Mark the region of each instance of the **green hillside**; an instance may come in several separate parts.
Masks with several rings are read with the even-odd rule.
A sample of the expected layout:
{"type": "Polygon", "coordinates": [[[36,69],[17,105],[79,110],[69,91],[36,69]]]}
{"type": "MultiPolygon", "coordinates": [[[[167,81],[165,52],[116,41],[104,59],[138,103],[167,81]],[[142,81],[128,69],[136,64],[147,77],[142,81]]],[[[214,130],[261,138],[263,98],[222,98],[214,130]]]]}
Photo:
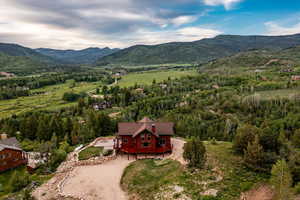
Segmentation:
{"type": "Polygon", "coordinates": [[[118,49],[111,49],[107,47],[105,48],[90,48],[79,50],[58,50],[54,49],[42,48],[36,49],[37,52],[46,56],[48,56],[54,59],[64,63],[83,64],[93,64],[100,58],[109,55],[118,51],[120,50],[118,49]]]}
{"type": "Polygon", "coordinates": [[[232,56],[223,58],[210,62],[204,66],[209,69],[214,68],[228,68],[251,67],[261,67],[284,66],[294,66],[300,64],[300,46],[296,46],[298,47],[294,47],[282,50],[273,51],[267,50],[257,50],[240,53],[232,56]]]}
{"type": "Polygon", "coordinates": [[[41,71],[47,67],[47,64],[41,63],[43,62],[30,58],[32,57],[22,56],[12,56],[1,53],[0,54],[0,71],[12,73],[17,74],[25,74],[37,72],[41,71]]]}
{"type": "Polygon", "coordinates": [[[157,45],[141,45],[133,46],[97,60],[99,65],[109,65],[113,64],[120,65],[131,65],[152,64],[175,63],[189,63],[194,62],[199,63],[203,63],[220,58],[233,55],[237,53],[254,49],[268,49],[277,50],[292,47],[300,44],[300,34],[295,35],[283,36],[246,36],[222,35],[209,39],[205,39],[193,42],[176,42],[157,45]]]}

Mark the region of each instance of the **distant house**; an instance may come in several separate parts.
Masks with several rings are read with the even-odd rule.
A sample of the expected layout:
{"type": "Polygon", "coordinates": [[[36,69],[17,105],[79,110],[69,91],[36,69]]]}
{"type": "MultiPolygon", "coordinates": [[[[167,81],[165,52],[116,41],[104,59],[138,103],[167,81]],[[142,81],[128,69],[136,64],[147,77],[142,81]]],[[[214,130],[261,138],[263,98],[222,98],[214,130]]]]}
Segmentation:
{"type": "Polygon", "coordinates": [[[0,147],[0,172],[2,172],[19,166],[28,164],[27,163],[27,156],[25,152],[20,148],[20,145],[16,138],[13,137],[8,139],[6,134],[1,134],[0,147]]]}
{"type": "Polygon", "coordinates": [[[104,102],[95,103],[92,105],[94,110],[96,110],[96,111],[105,109],[113,107],[112,106],[112,104],[111,103],[107,101],[102,101],[104,102]]]}
{"type": "Polygon", "coordinates": [[[285,68],[281,69],[282,74],[283,73],[287,73],[294,72],[294,69],[292,68],[285,68]]]}
{"type": "Polygon", "coordinates": [[[133,154],[148,153],[164,153],[172,151],[171,137],[174,133],[173,126],[175,125],[171,122],[155,122],[146,117],[141,120],[137,122],[122,122],[118,124],[118,132],[114,141],[114,148],[118,151],[125,153],[133,154]]]}
{"type": "Polygon", "coordinates": [[[300,80],[300,75],[295,75],[290,78],[294,81],[296,81],[300,80]]]}
{"type": "Polygon", "coordinates": [[[138,88],[134,90],[139,93],[144,93],[144,89],[142,88],[138,88]]]}

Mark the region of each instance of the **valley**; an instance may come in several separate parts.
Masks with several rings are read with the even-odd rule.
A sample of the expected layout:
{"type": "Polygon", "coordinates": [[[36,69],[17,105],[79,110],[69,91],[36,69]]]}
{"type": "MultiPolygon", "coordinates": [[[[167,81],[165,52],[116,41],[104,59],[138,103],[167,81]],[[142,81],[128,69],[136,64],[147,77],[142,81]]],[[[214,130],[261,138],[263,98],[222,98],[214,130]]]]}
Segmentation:
{"type": "MultiPolygon", "coordinates": [[[[100,198],[109,199],[143,199],[224,200],[270,200],[277,195],[287,195],[292,200],[299,198],[300,172],[300,103],[299,98],[300,78],[300,53],[297,45],[299,35],[272,37],[264,36],[256,40],[263,41],[262,46],[253,43],[254,37],[223,36],[187,43],[170,43],[159,46],[136,46],[114,52],[105,56],[92,53],[86,61],[61,62],[58,57],[66,59],[65,51],[58,51],[47,50],[47,55],[18,46],[5,47],[0,57],[0,71],[16,74],[12,77],[0,77],[0,151],[8,149],[41,156],[43,161],[36,159],[37,163],[27,171],[23,166],[0,173],[0,199],[34,199],[50,200],[54,198],[71,199],[81,198],[91,200],[100,198]],[[129,151],[139,150],[138,143],[141,147],[164,152],[160,154],[140,152],[131,155],[129,151]],[[7,139],[14,138],[20,142],[19,147],[11,147],[4,143],[7,139]],[[204,47],[209,49],[216,55],[208,55],[201,53],[204,47]],[[173,54],[161,54],[168,51],[163,48],[173,48],[173,54]],[[186,45],[196,54],[185,53],[186,45]],[[248,49],[244,43],[250,44],[258,49],[248,49]],[[134,132],[127,133],[132,125],[134,132]],[[285,183],[279,182],[280,178],[285,178],[285,183]],[[232,46],[240,51],[232,51],[232,46]],[[159,53],[151,51],[158,48],[159,53]],[[279,189],[286,192],[278,194],[279,189]],[[142,53],[136,49],[143,48],[142,53]],[[56,193],[61,196],[53,197],[56,193]],[[8,176],[11,180],[6,182],[8,176]]],[[[69,53],[76,57],[79,53],[74,50],[69,53]]]]}

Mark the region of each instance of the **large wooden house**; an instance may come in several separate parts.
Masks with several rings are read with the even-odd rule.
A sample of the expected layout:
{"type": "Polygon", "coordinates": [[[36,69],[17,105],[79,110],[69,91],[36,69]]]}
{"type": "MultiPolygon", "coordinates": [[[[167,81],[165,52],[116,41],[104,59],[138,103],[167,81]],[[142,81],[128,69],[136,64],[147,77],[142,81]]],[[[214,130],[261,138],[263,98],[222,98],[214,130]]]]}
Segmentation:
{"type": "Polygon", "coordinates": [[[125,153],[134,154],[155,153],[163,153],[172,152],[171,136],[175,133],[173,129],[174,125],[172,122],[155,122],[146,117],[140,121],[136,122],[122,122],[118,124],[118,132],[115,139],[114,148],[118,151],[125,153]]]}
{"type": "Polygon", "coordinates": [[[26,165],[27,163],[27,158],[26,154],[20,147],[20,145],[16,138],[6,138],[6,134],[2,134],[0,140],[0,172],[1,172],[17,167],[21,165],[26,165]]]}

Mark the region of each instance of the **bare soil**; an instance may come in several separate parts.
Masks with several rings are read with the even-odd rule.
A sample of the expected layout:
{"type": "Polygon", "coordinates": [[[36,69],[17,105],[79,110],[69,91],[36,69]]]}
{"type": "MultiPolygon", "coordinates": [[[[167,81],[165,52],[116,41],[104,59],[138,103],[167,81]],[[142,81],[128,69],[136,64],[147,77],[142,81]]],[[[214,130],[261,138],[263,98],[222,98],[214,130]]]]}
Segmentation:
{"type": "Polygon", "coordinates": [[[92,166],[83,166],[75,168],[69,178],[66,182],[61,192],[65,195],[69,195],[74,197],[81,198],[88,200],[126,200],[127,198],[126,193],[122,191],[120,186],[120,182],[123,171],[129,163],[134,160],[128,160],[124,157],[120,157],[114,160],[104,163],[100,165],[92,166]]]}
{"type": "Polygon", "coordinates": [[[263,185],[255,189],[253,189],[243,194],[242,195],[240,199],[241,200],[272,200],[274,194],[272,190],[269,186],[265,185],[263,185]]]}

